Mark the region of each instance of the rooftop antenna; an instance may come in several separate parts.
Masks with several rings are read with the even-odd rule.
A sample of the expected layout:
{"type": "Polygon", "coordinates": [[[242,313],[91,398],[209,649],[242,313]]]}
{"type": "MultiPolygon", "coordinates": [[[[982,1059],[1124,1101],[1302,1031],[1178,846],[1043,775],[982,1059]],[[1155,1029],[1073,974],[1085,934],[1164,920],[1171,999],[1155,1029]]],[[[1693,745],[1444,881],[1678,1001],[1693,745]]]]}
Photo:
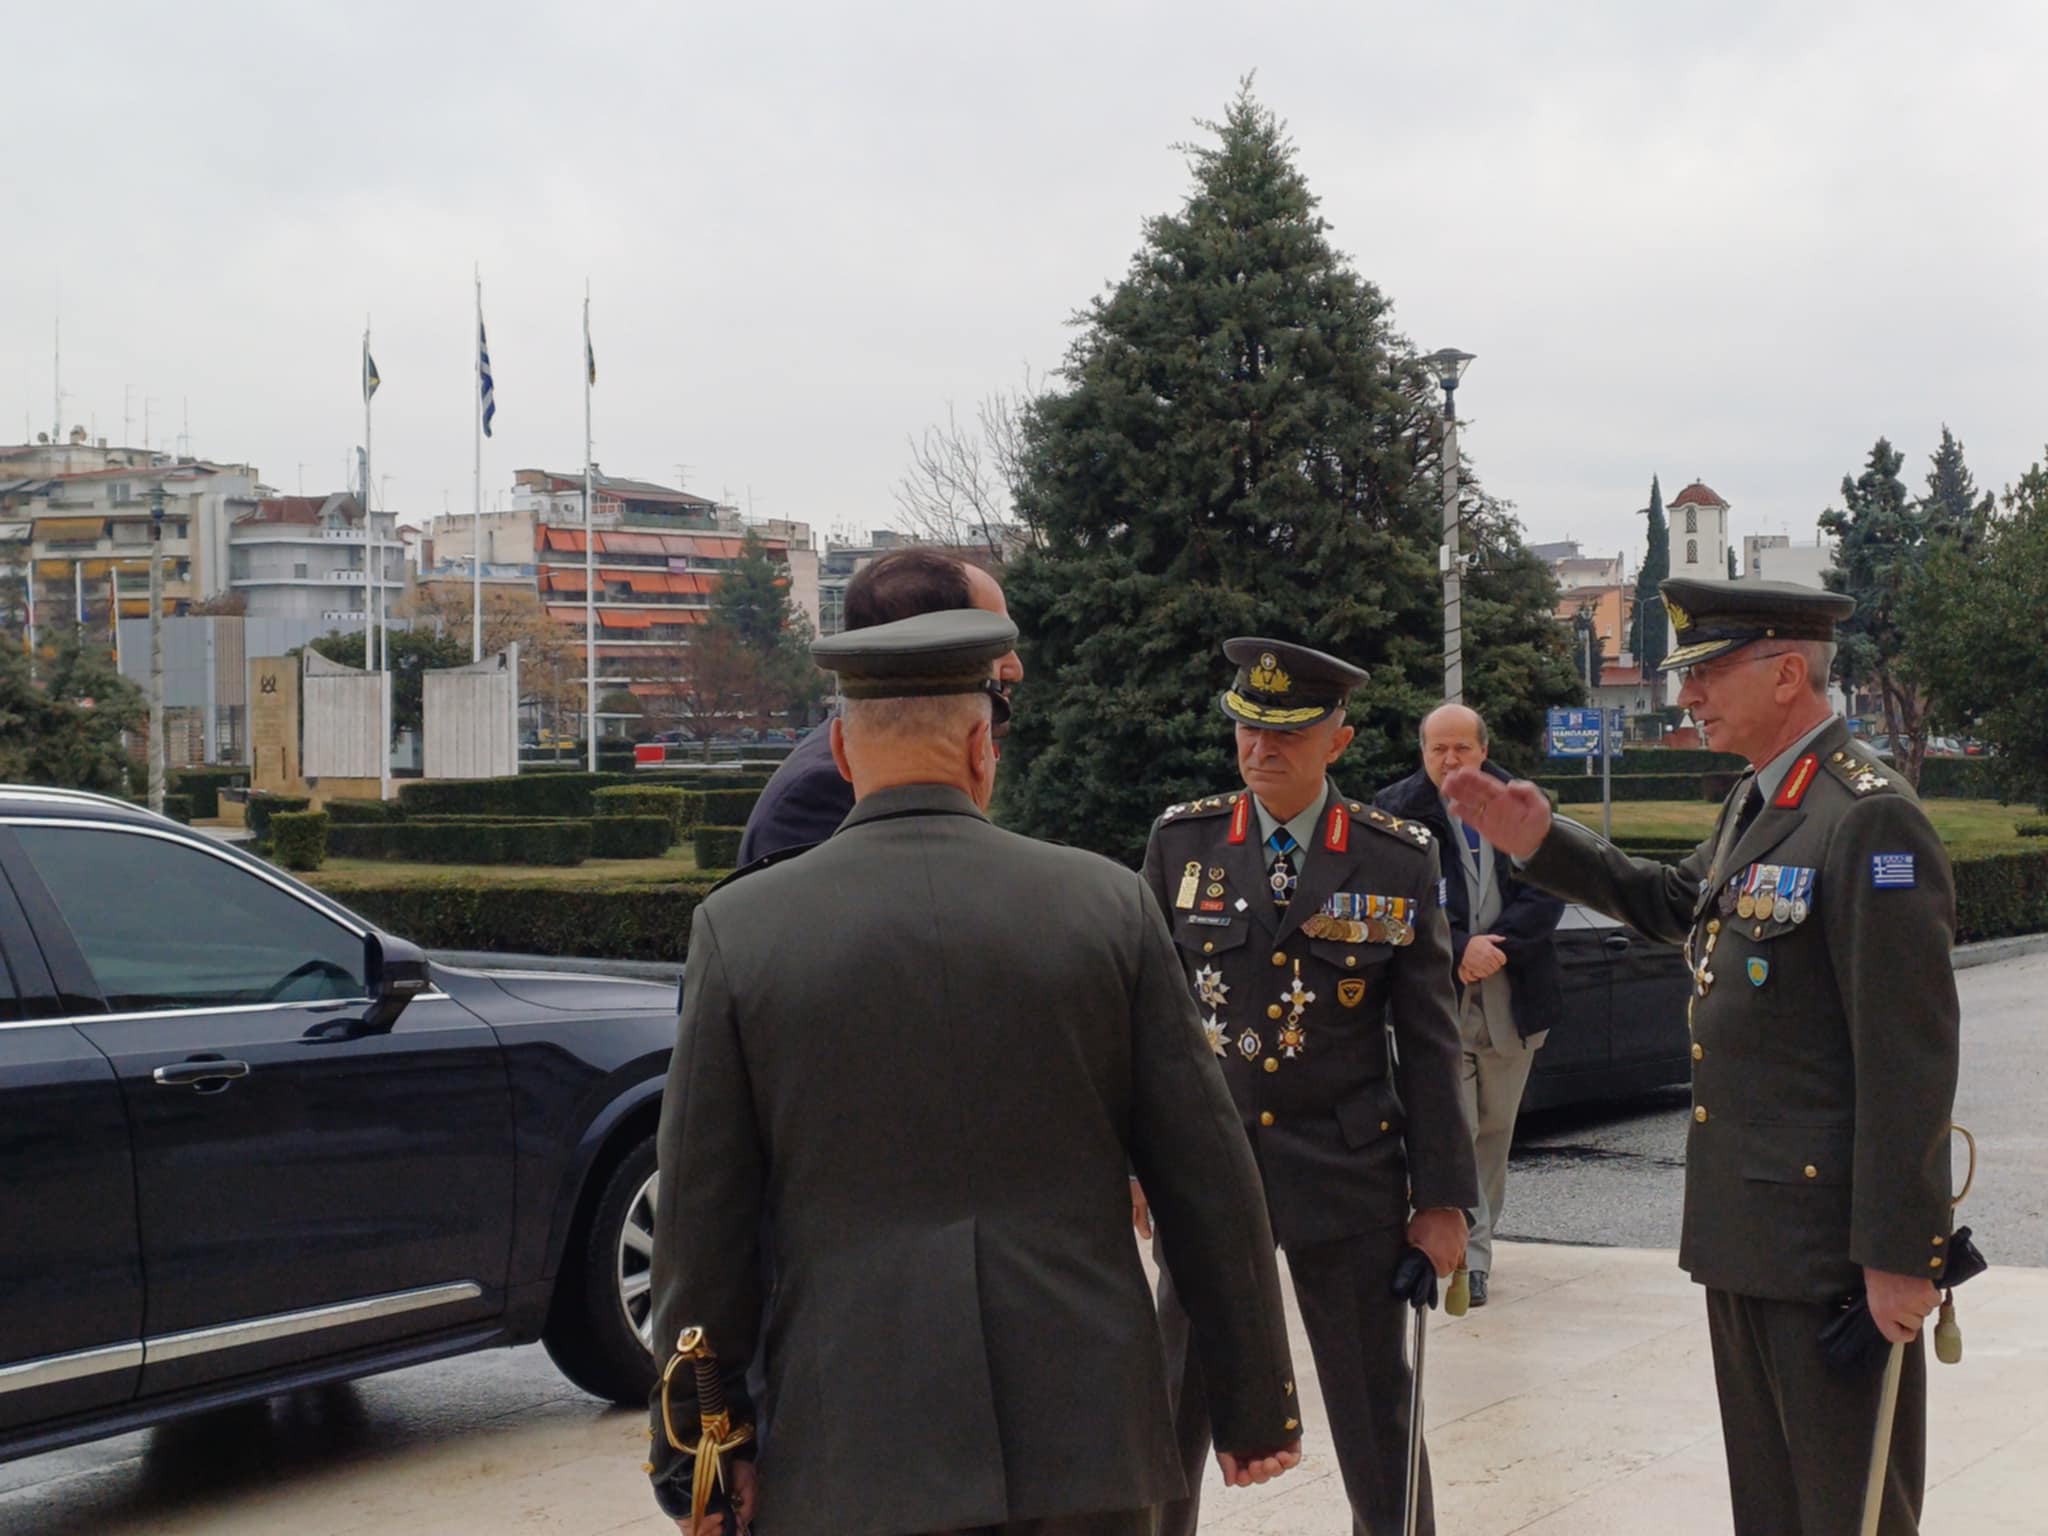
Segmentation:
{"type": "Polygon", "coordinates": [[[125,450],[132,444],[132,415],[131,400],[132,384],[124,384],[124,397],[123,430],[121,444],[125,450]]]}
{"type": "Polygon", "coordinates": [[[677,478],[677,486],[679,490],[687,490],[687,479],[689,471],[694,466],[684,463],[676,463],[674,466],[677,478]]]}
{"type": "Polygon", "coordinates": [[[53,423],[51,440],[53,445],[62,442],[62,407],[63,393],[61,387],[61,279],[58,290],[57,314],[53,320],[53,423]]]}
{"type": "Polygon", "coordinates": [[[179,456],[188,459],[191,455],[189,424],[189,396],[182,396],[182,430],[180,440],[179,456]]]}

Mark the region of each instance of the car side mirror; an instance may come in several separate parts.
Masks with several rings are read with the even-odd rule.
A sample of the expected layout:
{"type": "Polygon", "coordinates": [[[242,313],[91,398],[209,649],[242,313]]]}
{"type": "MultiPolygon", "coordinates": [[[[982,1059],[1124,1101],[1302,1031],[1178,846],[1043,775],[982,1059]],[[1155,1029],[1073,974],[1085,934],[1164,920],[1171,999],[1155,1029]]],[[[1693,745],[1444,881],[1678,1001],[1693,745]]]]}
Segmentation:
{"type": "Polygon", "coordinates": [[[432,981],[427,957],[418,947],[406,941],[373,932],[366,937],[366,973],[373,1002],[361,1021],[363,1032],[389,1032],[413,999],[428,989],[432,981]]]}

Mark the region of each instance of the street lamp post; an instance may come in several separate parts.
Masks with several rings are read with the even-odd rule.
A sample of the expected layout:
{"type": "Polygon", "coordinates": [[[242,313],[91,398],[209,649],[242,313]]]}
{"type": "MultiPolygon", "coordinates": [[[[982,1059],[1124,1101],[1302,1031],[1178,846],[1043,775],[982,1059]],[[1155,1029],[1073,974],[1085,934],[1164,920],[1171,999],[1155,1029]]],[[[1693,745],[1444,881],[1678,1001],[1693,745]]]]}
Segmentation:
{"type": "Polygon", "coordinates": [[[1442,425],[1444,489],[1440,562],[1443,579],[1444,702],[1462,703],[1462,654],[1461,650],[1462,568],[1459,546],[1459,465],[1456,432],[1455,389],[1475,355],[1455,349],[1443,349],[1422,360],[1431,370],[1444,396],[1442,425]]]}
{"type": "Polygon", "coordinates": [[[163,581],[161,563],[161,544],[165,511],[163,486],[160,482],[152,490],[150,506],[149,603],[150,646],[150,686],[148,700],[148,804],[153,813],[163,814],[165,792],[165,762],[162,633],[163,581]]]}

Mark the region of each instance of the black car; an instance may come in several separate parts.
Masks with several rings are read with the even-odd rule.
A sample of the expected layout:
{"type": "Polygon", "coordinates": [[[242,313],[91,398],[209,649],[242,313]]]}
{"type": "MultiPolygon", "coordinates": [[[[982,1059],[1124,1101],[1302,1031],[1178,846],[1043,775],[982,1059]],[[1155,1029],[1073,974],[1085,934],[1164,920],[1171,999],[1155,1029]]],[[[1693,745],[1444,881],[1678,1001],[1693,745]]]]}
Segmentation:
{"type": "Polygon", "coordinates": [[[1594,909],[1568,904],[1555,937],[1564,997],[1563,1016],[1536,1057],[1522,1103],[1525,1111],[1631,1096],[1689,1082],[1691,1064],[1687,1009],[1691,980],[1678,947],[1646,939],[1594,909]]]}
{"type": "Polygon", "coordinates": [[[27,1455],[242,1399],[538,1338],[577,1385],[619,1403],[643,1402],[651,1379],[649,1292],[657,1114],[675,1026],[674,986],[605,978],[472,971],[445,967],[258,859],[131,805],[70,791],[0,788],[0,1460],[27,1455]]]}

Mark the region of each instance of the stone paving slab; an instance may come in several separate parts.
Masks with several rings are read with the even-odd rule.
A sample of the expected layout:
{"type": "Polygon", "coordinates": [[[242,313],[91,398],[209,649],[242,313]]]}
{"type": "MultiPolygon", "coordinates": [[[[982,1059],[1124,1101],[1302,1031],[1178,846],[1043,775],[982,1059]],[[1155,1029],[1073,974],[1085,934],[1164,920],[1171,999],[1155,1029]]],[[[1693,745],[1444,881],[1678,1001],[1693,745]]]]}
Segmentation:
{"type": "MultiPolygon", "coordinates": [[[[0,1468],[0,1529],[12,1536],[531,1536],[656,1536],[675,1529],[655,1512],[640,1473],[644,1419],[599,1405],[556,1377],[534,1349],[481,1355],[0,1468]]],[[[1727,1494],[1702,1302],[1667,1251],[1500,1244],[1489,1307],[1432,1327],[1427,1411],[1441,1536],[1726,1536],[1727,1494]]],[[[1964,1364],[1931,1369],[1929,1536],[2038,1536],[2048,1528],[2048,1270],[1996,1269],[1961,1294],[1964,1364]]],[[[1301,1469],[1259,1490],[1207,1493],[1202,1529],[1232,1536],[1342,1536],[1350,1525],[1340,1480],[1318,1428],[1321,1401],[1297,1318],[1292,1335],[1309,1436],[1301,1469]]]]}

